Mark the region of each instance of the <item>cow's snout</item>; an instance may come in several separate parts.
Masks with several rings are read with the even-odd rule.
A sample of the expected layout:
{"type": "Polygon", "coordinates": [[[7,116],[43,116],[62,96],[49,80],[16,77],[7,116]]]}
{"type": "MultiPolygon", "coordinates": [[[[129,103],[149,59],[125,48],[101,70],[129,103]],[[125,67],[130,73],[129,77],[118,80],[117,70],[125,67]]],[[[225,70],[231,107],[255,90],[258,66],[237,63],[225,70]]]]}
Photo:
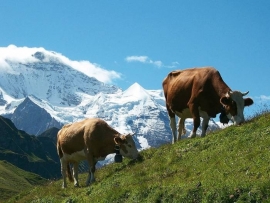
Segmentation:
{"type": "Polygon", "coordinates": [[[238,126],[242,125],[245,121],[243,114],[242,116],[234,116],[233,115],[232,120],[234,124],[234,125],[238,126]]]}

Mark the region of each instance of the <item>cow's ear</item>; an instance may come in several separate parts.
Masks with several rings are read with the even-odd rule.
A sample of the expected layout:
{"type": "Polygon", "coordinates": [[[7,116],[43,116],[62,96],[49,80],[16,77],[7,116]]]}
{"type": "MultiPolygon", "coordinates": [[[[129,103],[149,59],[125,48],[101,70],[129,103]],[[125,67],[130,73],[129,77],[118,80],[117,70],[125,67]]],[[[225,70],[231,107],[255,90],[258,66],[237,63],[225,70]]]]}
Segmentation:
{"type": "Polygon", "coordinates": [[[245,98],[244,101],[244,106],[249,106],[253,104],[254,103],[252,99],[250,98],[245,98]]]}
{"type": "Polygon", "coordinates": [[[123,141],[121,137],[115,137],[114,140],[115,144],[120,145],[124,142],[123,141]]]}
{"type": "Polygon", "coordinates": [[[224,105],[229,105],[230,103],[230,98],[224,96],[224,98],[223,96],[220,100],[220,103],[224,105]]]}

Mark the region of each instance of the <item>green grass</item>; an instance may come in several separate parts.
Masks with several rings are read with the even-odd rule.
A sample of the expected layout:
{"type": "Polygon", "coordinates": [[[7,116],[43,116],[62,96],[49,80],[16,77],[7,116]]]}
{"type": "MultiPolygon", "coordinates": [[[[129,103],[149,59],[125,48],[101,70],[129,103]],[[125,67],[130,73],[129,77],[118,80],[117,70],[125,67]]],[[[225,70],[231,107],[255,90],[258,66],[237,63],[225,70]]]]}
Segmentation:
{"type": "Polygon", "coordinates": [[[0,202],[1,202],[19,193],[20,192],[34,187],[34,185],[38,185],[44,183],[45,183],[46,180],[35,174],[22,170],[11,164],[5,161],[0,161],[0,202]]]}
{"type": "Polygon", "coordinates": [[[70,182],[67,189],[61,189],[62,180],[54,181],[45,186],[38,186],[31,190],[13,197],[9,202],[67,202],[71,203],[80,202],[150,202],[252,202],[270,202],[270,113],[266,112],[252,119],[242,126],[232,126],[222,130],[208,134],[205,138],[185,139],[173,145],[169,144],[156,148],[152,148],[141,152],[142,157],[135,161],[124,159],[123,163],[117,163],[111,164],[96,171],[96,182],[87,188],[84,185],[86,174],[80,174],[79,179],[82,185],[82,188],[74,188],[70,182]]]}

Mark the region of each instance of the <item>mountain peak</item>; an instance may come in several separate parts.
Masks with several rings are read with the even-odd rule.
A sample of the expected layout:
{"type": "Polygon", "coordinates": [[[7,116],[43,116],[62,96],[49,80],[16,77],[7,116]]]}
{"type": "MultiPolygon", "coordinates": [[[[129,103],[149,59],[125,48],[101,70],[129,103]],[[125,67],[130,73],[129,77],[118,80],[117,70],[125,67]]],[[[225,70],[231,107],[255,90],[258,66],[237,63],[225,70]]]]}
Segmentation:
{"type": "Polygon", "coordinates": [[[143,100],[149,98],[150,96],[145,89],[136,82],[134,84],[130,86],[127,90],[124,91],[123,96],[126,97],[131,97],[136,98],[140,100],[143,100]]]}
{"type": "MultiPolygon", "coordinates": [[[[38,48],[18,47],[11,45],[6,48],[0,47],[0,88],[8,95],[16,99],[21,99],[34,94],[37,98],[46,100],[54,104],[71,106],[80,104],[82,100],[82,94],[95,95],[100,92],[109,93],[114,93],[120,90],[115,86],[103,83],[96,78],[81,71],[81,68],[91,64],[87,61],[86,65],[81,62],[72,61],[60,54],[45,50],[44,48],[38,48]]],[[[0,104],[4,103],[2,96],[0,94],[0,104]]],[[[98,74],[106,77],[106,71],[98,74]]],[[[99,71],[91,71],[95,73],[99,71]]],[[[87,69],[91,70],[88,66],[87,69]]]]}
{"type": "Polygon", "coordinates": [[[135,83],[131,85],[128,89],[132,88],[133,89],[143,89],[144,91],[144,89],[141,85],[136,82],[135,83]]]}

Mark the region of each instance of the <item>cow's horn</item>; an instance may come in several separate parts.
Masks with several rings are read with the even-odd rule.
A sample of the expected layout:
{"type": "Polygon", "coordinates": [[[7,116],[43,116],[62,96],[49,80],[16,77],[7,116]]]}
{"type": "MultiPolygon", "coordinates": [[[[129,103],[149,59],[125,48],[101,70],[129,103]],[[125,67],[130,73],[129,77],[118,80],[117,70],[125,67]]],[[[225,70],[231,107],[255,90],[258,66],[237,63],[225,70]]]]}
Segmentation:
{"type": "Polygon", "coordinates": [[[248,91],[243,93],[242,92],[242,96],[244,96],[248,94],[250,92],[248,91]]]}
{"type": "Polygon", "coordinates": [[[233,91],[229,90],[231,91],[228,91],[226,95],[224,96],[229,97],[233,94],[233,91]]]}

